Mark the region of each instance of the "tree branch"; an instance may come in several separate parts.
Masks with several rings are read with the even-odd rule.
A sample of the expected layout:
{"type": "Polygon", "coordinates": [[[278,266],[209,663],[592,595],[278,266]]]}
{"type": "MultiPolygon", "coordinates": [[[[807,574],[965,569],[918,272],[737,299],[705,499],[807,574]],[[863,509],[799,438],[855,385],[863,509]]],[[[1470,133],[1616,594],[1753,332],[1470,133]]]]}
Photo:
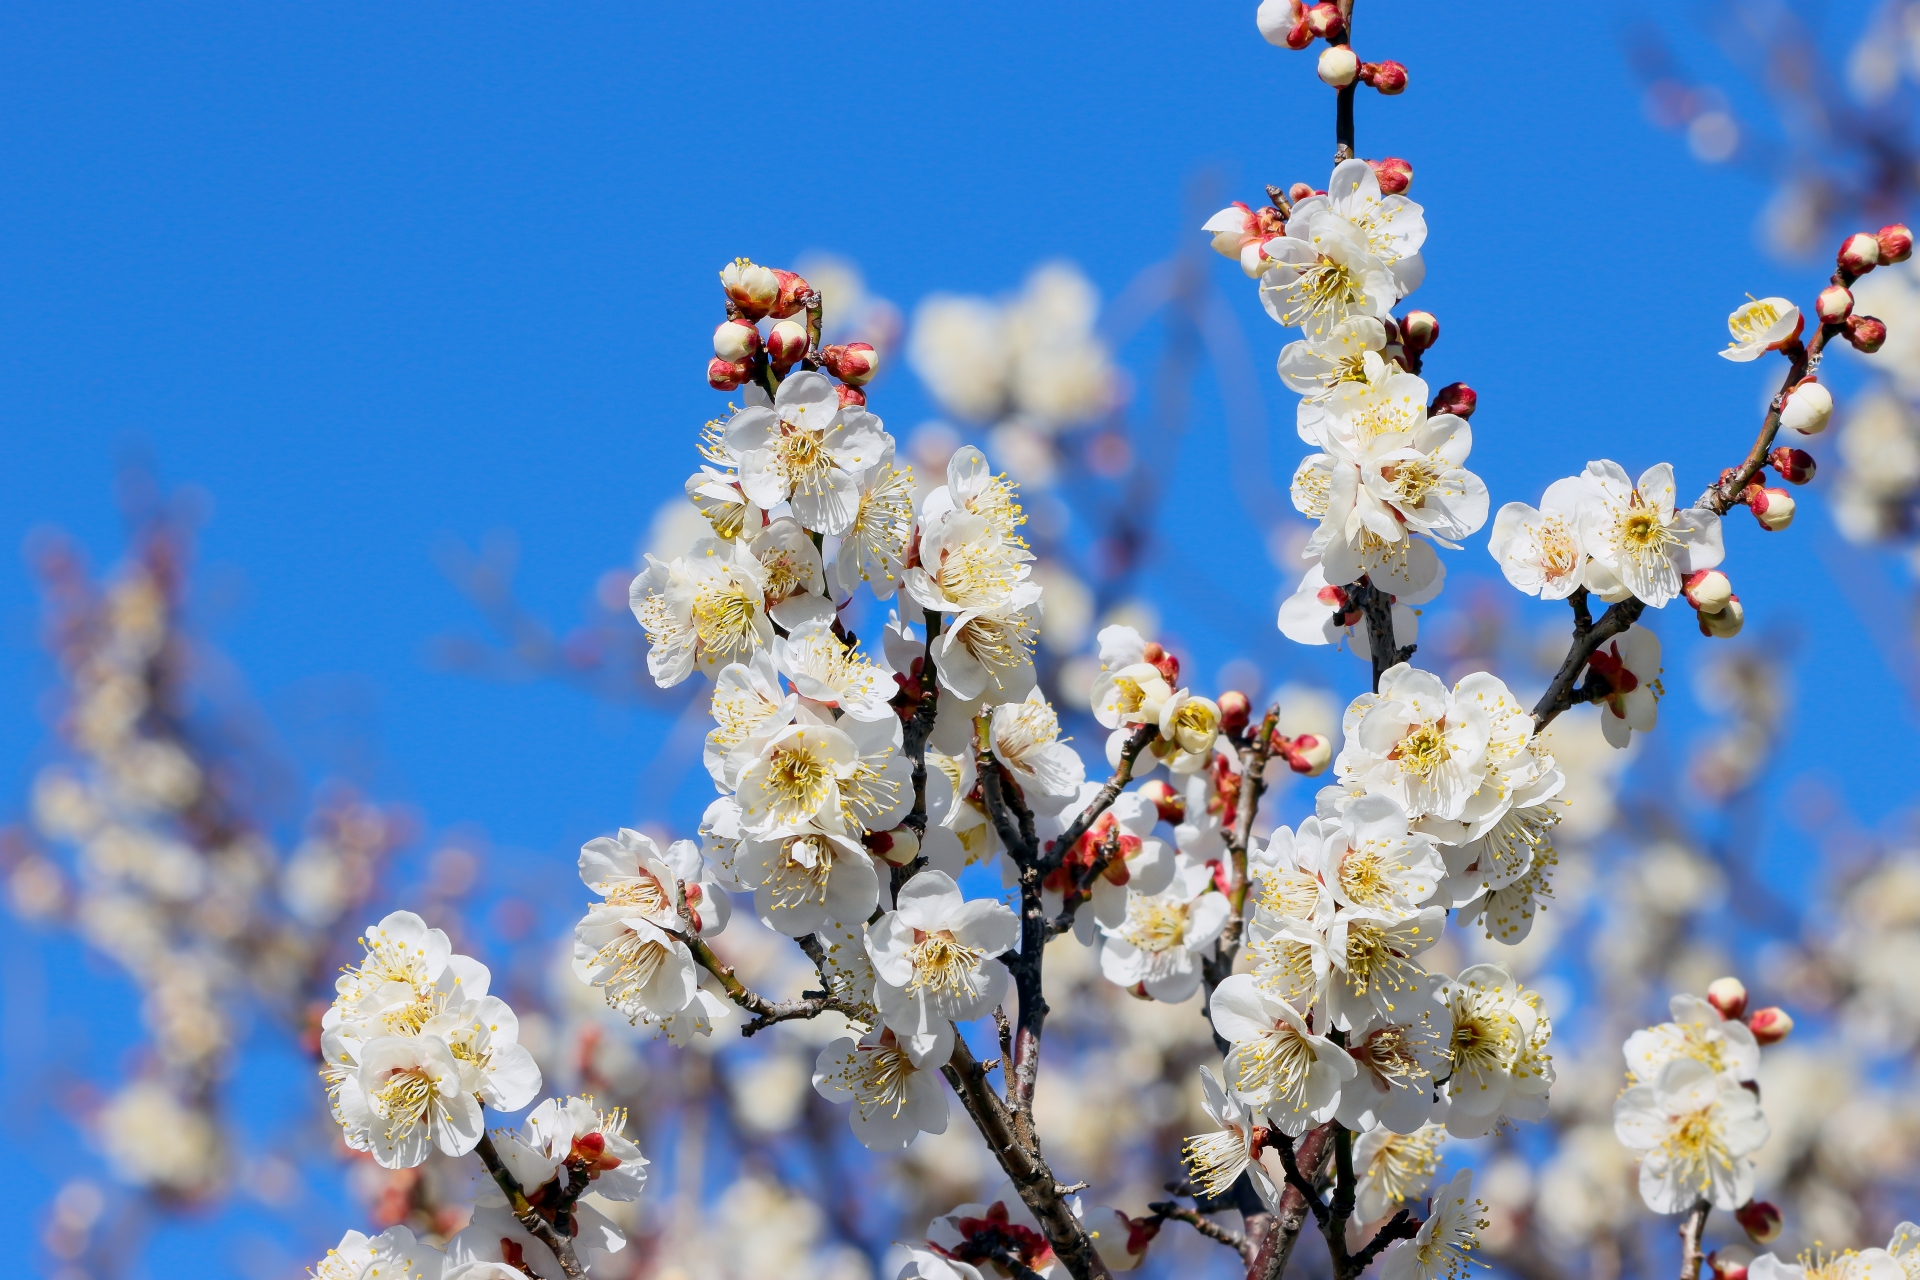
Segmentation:
{"type": "Polygon", "coordinates": [[[1351,1256],[1352,1275],[1358,1275],[1395,1241],[1415,1238],[1422,1224],[1415,1220],[1411,1210],[1402,1208],[1380,1227],[1372,1239],[1358,1252],[1351,1256]]]}
{"type": "Polygon", "coordinates": [[[805,992],[796,1000],[772,1001],[747,987],[738,979],[732,968],[724,964],[702,939],[689,935],[686,940],[695,961],[720,981],[728,996],[736,1005],[756,1016],[742,1027],[742,1036],[751,1036],[760,1030],[780,1022],[809,1019],[831,1010],[858,1021],[864,1011],[858,1006],[829,991],[805,992]]]}
{"type": "Polygon", "coordinates": [[[547,1247],[569,1280],[583,1280],[587,1273],[575,1254],[571,1235],[562,1235],[555,1226],[533,1208],[515,1176],[506,1168],[488,1134],[483,1131],[476,1150],[490,1174],[507,1199],[510,1211],[527,1232],[547,1247]]]}
{"type": "Polygon", "coordinates": [[[1158,725],[1146,724],[1138,727],[1123,747],[1120,764],[1108,781],[1083,812],[1053,841],[1051,849],[1043,853],[1039,860],[1039,870],[1043,876],[1058,866],[1088,829],[1108,810],[1132,778],[1132,766],[1158,735],[1158,725]]]}
{"type": "Polygon", "coordinates": [[[1628,630],[1644,612],[1645,604],[1636,598],[1629,598],[1611,606],[1597,623],[1592,620],[1587,589],[1581,586],[1568,597],[1575,616],[1575,626],[1569,651],[1559,670],[1533,710],[1536,733],[1544,728],[1562,712],[1576,705],[1593,700],[1604,691],[1590,684],[1576,688],[1576,683],[1593,655],[1610,640],[1628,630]]]}
{"type": "Polygon", "coordinates": [[[1345,588],[1350,604],[1358,606],[1364,612],[1368,628],[1373,689],[1377,693],[1381,676],[1393,666],[1409,660],[1416,650],[1416,645],[1396,646],[1397,636],[1392,617],[1393,597],[1364,577],[1361,581],[1345,588]]]}
{"type": "Polygon", "coordinates": [[[1246,1235],[1216,1223],[1194,1210],[1184,1208],[1173,1201],[1149,1203],[1148,1209],[1157,1218],[1184,1222],[1202,1235],[1235,1250],[1241,1257],[1243,1265],[1250,1265],[1254,1260],[1256,1248],[1246,1235]]]}
{"type": "MultiPolygon", "coordinates": [[[[1291,1183],[1280,1198],[1272,1226],[1261,1242],[1260,1248],[1247,1273],[1248,1280],[1276,1280],[1285,1270],[1293,1248],[1309,1212],[1308,1205],[1320,1206],[1318,1193],[1305,1194],[1291,1183]]],[[[1312,1130],[1298,1142],[1293,1153],[1301,1169],[1311,1169],[1316,1177],[1327,1156],[1331,1143],[1331,1123],[1312,1130]]]]}
{"type": "Polygon", "coordinates": [[[1680,1227],[1682,1254],[1679,1280],[1697,1280],[1703,1260],[1703,1242],[1704,1228],[1712,1207],[1709,1201],[1703,1198],[1695,1202],[1680,1227]]]}

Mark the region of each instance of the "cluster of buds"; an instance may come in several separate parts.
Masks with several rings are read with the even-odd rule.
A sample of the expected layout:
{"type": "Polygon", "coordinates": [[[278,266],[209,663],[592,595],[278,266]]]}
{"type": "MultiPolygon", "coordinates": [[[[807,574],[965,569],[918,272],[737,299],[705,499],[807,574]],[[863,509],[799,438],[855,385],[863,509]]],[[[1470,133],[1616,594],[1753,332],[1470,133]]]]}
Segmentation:
{"type": "Polygon", "coordinates": [[[868,344],[858,343],[815,350],[820,320],[820,299],[813,287],[798,273],[760,266],[742,257],[727,265],[720,274],[729,317],[714,330],[713,355],[707,371],[710,386],[728,391],[754,380],[772,386],[796,365],[823,368],[842,382],[842,402],[864,402],[864,393],[857,390],[878,372],[878,356],[868,344]],[[772,321],[763,333],[761,322],[772,321]]]}
{"type": "Polygon", "coordinates": [[[1407,84],[1407,68],[1396,61],[1362,62],[1347,42],[1349,31],[1347,17],[1336,0],[1325,0],[1309,5],[1300,0],[1262,0],[1255,19],[1263,37],[1271,44],[1302,51],[1319,39],[1329,46],[1320,54],[1316,73],[1325,84],[1343,90],[1357,82],[1366,83],[1388,97],[1404,91],[1407,84]]]}
{"type": "Polygon", "coordinates": [[[1385,96],[1397,95],[1407,89],[1408,73],[1404,64],[1390,60],[1374,63],[1361,61],[1348,44],[1329,45],[1319,57],[1316,72],[1322,82],[1337,89],[1345,89],[1357,82],[1369,85],[1385,96]]]}
{"type": "Polygon", "coordinates": [[[1759,1045],[1768,1046],[1784,1041],[1793,1029],[1793,1020],[1784,1010],[1776,1006],[1769,1006],[1748,1012],[1749,995],[1743,983],[1737,977],[1727,976],[1715,980],[1707,987],[1706,1000],[1725,1019],[1744,1022],[1759,1045]]]}
{"type": "Polygon", "coordinates": [[[1871,234],[1862,232],[1849,235],[1836,253],[1837,281],[1821,292],[1816,301],[1815,310],[1823,324],[1835,326],[1857,350],[1869,354],[1879,350],[1886,338],[1886,326],[1878,318],[1854,314],[1854,300],[1849,285],[1878,266],[1906,261],[1911,255],[1913,246],[1912,232],[1903,224],[1890,224],[1871,234]]]}
{"type": "MultiPolygon", "coordinates": [[[[1737,595],[1733,594],[1730,579],[1718,569],[1704,569],[1693,572],[1683,583],[1682,595],[1695,610],[1702,635],[1718,638],[1731,638],[1739,633],[1744,624],[1744,610],[1737,595]]],[[[1714,1000],[1710,990],[1709,1001],[1714,1000]]]]}

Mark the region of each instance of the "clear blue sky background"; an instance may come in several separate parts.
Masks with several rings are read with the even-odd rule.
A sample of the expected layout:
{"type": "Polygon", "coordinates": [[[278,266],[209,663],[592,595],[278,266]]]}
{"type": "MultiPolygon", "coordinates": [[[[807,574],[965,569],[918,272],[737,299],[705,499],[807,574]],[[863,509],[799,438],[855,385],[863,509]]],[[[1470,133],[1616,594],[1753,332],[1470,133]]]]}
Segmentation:
{"type": "MultiPolygon", "coordinates": [[[[1248,3],[1023,3],[966,5],[17,6],[0,19],[0,548],[49,521],[75,531],[103,557],[119,543],[109,487],[119,443],[144,438],[163,474],[212,493],[204,559],[222,569],[217,635],[271,710],[349,691],[377,706],[377,793],[416,805],[434,827],[469,822],[565,878],[580,840],[641,814],[634,774],[664,724],[553,685],[490,685],[429,669],[427,639],[477,621],[429,558],[435,539],[509,528],[520,537],[524,598],[556,622],[575,619],[597,573],[629,558],[638,530],[694,463],[692,433],[720,402],[700,377],[718,307],[714,271],[736,253],[779,264],[812,247],[857,257],[878,292],[908,304],[931,288],[999,292],[1044,257],[1077,258],[1108,294],[1194,232],[1184,193],[1207,170],[1250,199],[1263,181],[1325,180],[1332,106],[1308,59],[1261,43],[1248,3]]],[[[1695,493],[1750,440],[1760,395],[1754,372],[1716,359],[1726,312],[1748,292],[1810,294],[1815,273],[1764,262],[1750,233],[1759,187],[1702,169],[1643,119],[1608,6],[1550,6],[1478,43],[1457,6],[1364,0],[1357,25],[1362,54],[1407,62],[1413,87],[1398,101],[1361,95],[1360,152],[1410,157],[1432,232],[1421,302],[1446,325],[1430,371],[1481,391],[1474,462],[1500,501],[1528,498],[1593,455],[1617,457],[1632,474],[1664,457],[1695,493]]],[[[1856,750],[1914,727],[1815,554],[1832,537],[1814,496],[1791,535],[1766,537],[1744,515],[1729,521],[1730,567],[1755,629],[1792,628],[1819,661],[1801,674],[1805,765],[1826,764],[1868,822],[1905,798],[1894,754],[1856,750]]],[[[80,1036],[108,1056],[125,1038],[92,1022],[134,1017],[121,986],[88,973],[70,948],[10,937],[4,990],[0,1191],[7,1227],[23,1224],[49,1188],[65,1127],[30,1104],[46,1054],[80,1036]]],[[[1182,598],[1205,671],[1243,652],[1280,675],[1294,662],[1354,688],[1357,666],[1285,649],[1276,633],[1207,638],[1211,622],[1269,615],[1276,576],[1263,560],[1240,565],[1245,514],[1217,502],[1227,455],[1208,390],[1172,484],[1179,509],[1157,567],[1201,570],[1235,608],[1182,598]]],[[[47,732],[32,583],[11,553],[0,562],[0,813],[15,817],[47,732]]],[[[1269,364],[1280,337],[1222,261],[1257,348],[1283,481],[1297,454],[1269,364]]],[[[879,383],[874,407],[901,431],[928,414],[907,378],[879,383]]],[[[246,1274],[172,1240],[153,1275],[246,1274]]],[[[1658,626],[1679,658],[1696,643],[1689,614],[1670,610],[1658,626]]],[[[1483,537],[1453,563],[1487,565],[1483,537]]]]}

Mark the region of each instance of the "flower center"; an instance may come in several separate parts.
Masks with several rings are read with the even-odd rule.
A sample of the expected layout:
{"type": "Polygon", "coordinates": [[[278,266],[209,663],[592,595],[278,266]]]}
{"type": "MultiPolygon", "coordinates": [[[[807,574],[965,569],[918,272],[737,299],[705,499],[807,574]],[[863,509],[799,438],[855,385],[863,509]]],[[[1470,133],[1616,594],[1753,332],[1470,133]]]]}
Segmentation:
{"type": "Polygon", "coordinates": [[[1439,1163],[1438,1148],[1445,1135],[1444,1128],[1424,1128],[1410,1135],[1391,1135],[1374,1154],[1362,1176],[1373,1178],[1387,1200],[1396,1205],[1403,1204],[1412,1192],[1427,1185],[1439,1163]]]}
{"type": "Polygon", "coordinates": [[[655,876],[643,870],[633,879],[614,884],[604,896],[604,900],[611,905],[635,907],[647,915],[670,908],[670,897],[655,876]]]}
{"type": "Polygon", "coordinates": [[[1276,1097],[1291,1103],[1296,1111],[1310,1069],[1317,1059],[1317,1055],[1299,1032],[1289,1025],[1279,1024],[1264,1035],[1237,1047],[1238,1074],[1237,1086],[1244,1095],[1271,1088],[1276,1097]]]}
{"type": "Polygon", "coordinates": [[[1140,951],[1157,954],[1172,950],[1183,942],[1188,922],[1188,906],[1135,897],[1129,904],[1130,910],[1122,935],[1140,951]]]}
{"type": "Polygon", "coordinates": [[[1445,723],[1443,718],[1412,726],[1387,757],[1398,761],[1403,771],[1424,778],[1429,776],[1451,756],[1445,734],[1445,723]]]}
{"type": "Polygon", "coordinates": [[[1548,578],[1558,580],[1570,575],[1577,567],[1578,545],[1565,518],[1558,515],[1546,518],[1539,532],[1539,547],[1541,567],[1548,578]]]}
{"type": "Polygon", "coordinates": [[[1390,482],[1401,505],[1418,508],[1422,504],[1425,496],[1439,485],[1442,474],[1429,460],[1422,458],[1404,460],[1382,469],[1382,476],[1390,482]]]}
{"type": "Polygon", "coordinates": [[[718,656],[756,649],[760,642],[753,623],[762,600],[759,593],[730,578],[713,577],[702,580],[697,588],[691,611],[692,623],[699,640],[711,655],[718,656]]]}
{"type": "Polygon", "coordinates": [[[1753,301],[1742,307],[1730,317],[1729,324],[1735,338],[1741,343],[1761,340],[1770,328],[1780,320],[1780,314],[1770,303],[1763,301],[1753,301]]]}
{"type": "Polygon", "coordinates": [[[1361,848],[1349,850],[1341,859],[1338,875],[1342,889],[1350,901],[1365,905],[1380,905],[1391,901],[1396,889],[1389,875],[1388,865],[1376,841],[1369,843],[1361,848]]]}
{"type": "Polygon", "coordinates": [[[909,1056],[894,1043],[857,1047],[858,1063],[853,1084],[856,1101],[864,1114],[885,1109],[897,1118],[908,1101],[907,1085],[915,1070],[909,1056]]]}
{"type": "Polygon", "coordinates": [[[794,909],[810,903],[825,902],[828,882],[833,866],[833,854],[828,842],[808,837],[787,840],[770,886],[773,909],[794,909]]]}
{"type": "Polygon", "coordinates": [[[985,950],[961,944],[948,929],[919,934],[910,951],[914,974],[906,989],[910,992],[924,990],[969,996],[978,994],[980,979],[979,967],[985,958],[985,950]]]}
{"type": "Polygon", "coordinates": [[[425,1119],[432,1098],[436,1090],[433,1080],[420,1070],[396,1071],[384,1085],[373,1093],[369,1099],[372,1112],[386,1121],[386,1140],[391,1144],[408,1134],[425,1119]]]}
{"type": "Polygon", "coordinates": [[[1696,1186],[1703,1196],[1711,1191],[1714,1166],[1731,1167],[1731,1160],[1713,1121],[1712,1105],[1682,1116],[1672,1127],[1660,1147],[1669,1158],[1681,1181],[1696,1186]]]}
{"type": "Polygon", "coordinates": [[[1677,541],[1661,523],[1657,512],[1646,507],[1634,507],[1620,520],[1619,531],[1621,543],[1633,551],[1645,554],[1657,549],[1664,544],[1677,541]]]}
{"type": "Polygon", "coordinates": [[[644,938],[631,930],[623,930],[618,937],[598,950],[595,956],[596,965],[613,968],[614,972],[602,981],[607,1002],[612,1007],[626,1009],[636,1006],[641,993],[665,965],[669,951],[660,940],[644,938]]]}
{"type": "Polygon", "coordinates": [[[829,486],[829,476],[834,464],[824,445],[823,433],[809,429],[797,423],[783,421],[781,433],[774,444],[777,464],[795,493],[816,495],[826,492],[829,486]]]}
{"type": "Polygon", "coordinates": [[[801,741],[775,751],[766,772],[765,788],[772,796],[772,807],[786,820],[799,820],[818,812],[827,800],[835,782],[835,773],[831,762],[808,747],[801,741]]]}
{"type": "Polygon", "coordinates": [[[1245,1134],[1236,1129],[1228,1129],[1188,1138],[1183,1145],[1182,1158],[1195,1184],[1211,1199],[1216,1199],[1225,1193],[1246,1169],[1250,1161],[1245,1134]]]}

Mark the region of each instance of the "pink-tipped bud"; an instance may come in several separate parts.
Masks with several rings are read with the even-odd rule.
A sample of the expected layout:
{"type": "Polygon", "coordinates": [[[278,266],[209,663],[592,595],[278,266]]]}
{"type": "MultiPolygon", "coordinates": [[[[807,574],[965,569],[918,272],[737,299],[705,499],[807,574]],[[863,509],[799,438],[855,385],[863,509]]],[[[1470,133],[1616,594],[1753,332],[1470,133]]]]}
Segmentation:
{"type": "Polygon", "coordinates": [[[1180,666],[1178,659],[1157,642],[1148,642],[1144,647],[1142,660],[1158,669],[1170,686],[1178,687],[1180,666]]]}
{"type": "Polygon", "coordinates": [[[775,303],[780,293],[780,282],[776,272],[741,258],[723,268],[720,274],[724,290],[728,298],[747,320],[755,321],[766,316],[775,303]]]}
{"type": "Polygon", "coordinates": [[[1750,1250],[1737,1246],[1728,1246],[1710,1253],[1706,1260],[1715,1280],[1748,1280],[1752,1254],[1750,1250]]]}
{"type": "Polygon", "coordinates": [[[773,273],[778,281],[778,292],[769,312],[776,320],[794,317],[804,310],[807,301],[814,293],[812,287],[804,278],[793,272],[775,269],[773,273]]]}
{"type": "Polygon", "coordinates": [[[1219,711],[1218,727],[1220,731],[1234,737],[1240,736],[1251,720],[1251,703],[1246,694],[1237,690],[1229,690],[1222,693],[1216,701],[1219,711]]]}
{"type": "Polygon", "coordinates": [[[1850,290],[1843,285],[1832,284],[1823,289],[1816,297],[1814,312],[1823,323],[1841,323],[1852,313],[1854,299],[1850,290]]]}
{"type": "Polygon", "coordinates": [[[716,356],[708,363],[707,376],[710,386],[718,390],[733,390],[749,380],[751,373],[750,366],[746,361],[730,362],[716,356]]]}
{"type": "Polygon", "coordinates": [[[1303,734],[1290,740],[1282,740],[1281,753],[1293,772],[1310,777],[1316,777],[1325,772],[1332,759],[1332,750],[1330,740],[1314,734],[1303,734]]]}
{"type": "Polygon", "coordinates": [[[1702,635],[1711,638],[1732,638],[1738,635],[1744,626],[1744,609],[1738,595],[1730,595],[1719,612],[1699,612],[1696,617],[1702,635]]]}
{"type": "Polygon", "coordinates": [[[1737,977],[1727,976],[1715,980],[1707,986],[1706,997],[1708,1002],[1724,1019],[1737,1020],[1744,1014],[1748,999],[1748,991],[1737,977]]]}
{"type": "Polygon", "coordinates": [[[1810,378],[1799,383],[1789,394],[1780,414],[1780,425],[1803,435],[1815,435],[1825,430],[1832,416],[1834,404],[1830,391],[1823,385],[1810,378]]]}
{"type": "Polygon", "coordinates": [[[1301,9],[1297,0],[1261,0],[1256,13],[1256,24],[1263,38],[1275,46],[1290,44],[1287,38],[1290,31],[1297,25],[1302,25],[1301,9]]]}
{"type": "Polygon", "coordinates": [[[752,324],[739,320],[729,320],[720,324],[715,331],[713,341],[715,356],[726,363],[735,364],[750,360],[760,347],[761,339],[758,329],[752,324]]]}
{"type": "Polygon", "coordinates": [[[1438,321],[1431,313],[1417,310],[1410,312],[1399,321],[1400,340],[1405,350],[1414,353],[1423,352],[1432,347],[1437,340],[1440,332],[1438,321]]]}
{"type": "Polygon", "coordinates": [[[1747,1025],[1758,1043],[1762,1045],[1772,1045],[1784,1040],[1793,1030],[1793,1019],[1781,1008],[1771,1006],[1754,1012],[1747,1019],[1747,1025]]]}
{"type": "Polygon", "coordinates": [[[1295,205],[1315,194],[1315,190],[1310,184],[1303,182],[1295,182],[1289,187],[1288,194],[1289,203],[1295,205]]]}
{"type": "Polygon", "coordinates": [[[1884,343],[1887,332],[1885,324],[1877,318],[1855,314],[1848,319],[1846,335],[1850,343],[1862,353],[1871,354],[1878,351],[1884,343]]]}
{"type": "Polygon", "coordinates": [[[920,844],[917,836],[910,827],[902,826],[889,831],[869,834],[865,839],[866,846],[875,855],[896,866],[905,866],[918,856],[920,844]]]}
{"type": "Polygon", "coordinates": [[[807,327],[794,319],[785,319],[777,322],[772,326],[766,341],[767,351],[769,359],[777,369],[784,370],[805,357],[809,344],[807,327]]]}
{"type": "Polygon", "coordinates": [[[1815,458],[1804,450],[1782,446],[1776,448],[1769,453],[1767,462],[1785,482],[1796,485],[1806,484],[1814,478],[1817,469],[1815,458]]]}
{"type": "Polygon", "coordinates": [[[865,343],[829,346],[821,351],[821,362],[828,372],[848,385],[861,386],[870,381],[878,372],[879,358],[873,347],[865,343]]]}
{"type": "Polygon", "coordinates": [[[1758,1244],[1768,1244],[1779,1237],[1783,1228],[1783,1218],[1779,1209],[1768,1202],[1751,1201],[1735,1210],[1735,1218],[1751,1240],[1758,1244]]]}
{"type": "Polygon", "coordinates": [[[1796,504],[1791,494],[1784,489],[1751,484],[1743,491],[1742,499],[1755,516],[1762,528],[1771,531],[1779,531],[1789,527],[1794,516],[1796,504]]]}
{"type": "Polygon", "coordinates": [[[1411,163],[1399,157],[1389,157],[1378,161],[1367,161],[1375,174],[1383,195],[1403,194],[1410,186],[1413,175],[1411,163]]]}
{"type": "Polygon", "coordinates": [[[841,384],[836,387],[839,402],[843,407],[853,405],[864,406],[867,402],[866,395],[862,388],[841,384]]]}
{"type": "Polygon", "coordinates": [[[1844,241],[1836,256],[1837,264],[1842,271],[1857,277],[1871,271],[1880,261],[1879,245],[1875,236],[1864,233],[1854,233],[1844,241]]]}
{"type": "Polygon", "coordinates": [[[1354,83],[1359,76],[1360,64],[1358,57],[1348,45],[1338,45],[1329,47],[1320,54],[1316,69],[1318,77],[1326,84],[1335,88],[1344,88],[1354,83]]]}
{"type": "Polygon", "coordinates": [[[1311,44],[1314,38],[1310,27],[1303,17],[1300,21],[1288,30],[1283,42],[1290,50],[1303,50],[1311,44]]]}
{"type": "Polygon", "coordinates": [[[1408,72],[1404,65],[1396,61],[1389,60],[1376,64],[1365,64],[1360,70],[1360,78],[1385,96],[1395,96],[1405,91],[1408,81],[1408,72]]]}
{"type": "Polygon", "coordinates": [[[1879,252],[1879,259],[1882,264],[1898,263],[1906,260],[1911,256],[1913,244],[1912,232],[1903,224],[1891,224],[1880,229],[1875,236],[1879,252]]]}
{"type": "Polygon", "coordinates": [[[1163,779],[1155,778],[1139,787],[1139,794],[1155,805],[1159,820],[1175,825],[1185,821],[1185,800],[1174,787],[1163,779]]]}
{"type": "Polygon", "coordinates": [[[1346,33],[1346,23],[1337,4],[1330,0],[1324,0],[1307,8],[1305,12],[1305,23],[1314,37],[1331,41],[1338,39],[1346,33]]]}
{"type": "Polygon", "coordinates": [[[1730,580],[1724,573],[1717,569],[1696,570],[1684,581],[1682,593],[1689,604],[1701,613],[1712,614],[1721,612],[1733,597],[1730,580]]]}
{"type": "Polygon", "coordinates": [[[1455,382],[1441,388],[1428,408],[1429,417],[1450,413],[1464,419],[1470,419],[1477,406],[1477,394],[1463,382],[1455,382]]]}

